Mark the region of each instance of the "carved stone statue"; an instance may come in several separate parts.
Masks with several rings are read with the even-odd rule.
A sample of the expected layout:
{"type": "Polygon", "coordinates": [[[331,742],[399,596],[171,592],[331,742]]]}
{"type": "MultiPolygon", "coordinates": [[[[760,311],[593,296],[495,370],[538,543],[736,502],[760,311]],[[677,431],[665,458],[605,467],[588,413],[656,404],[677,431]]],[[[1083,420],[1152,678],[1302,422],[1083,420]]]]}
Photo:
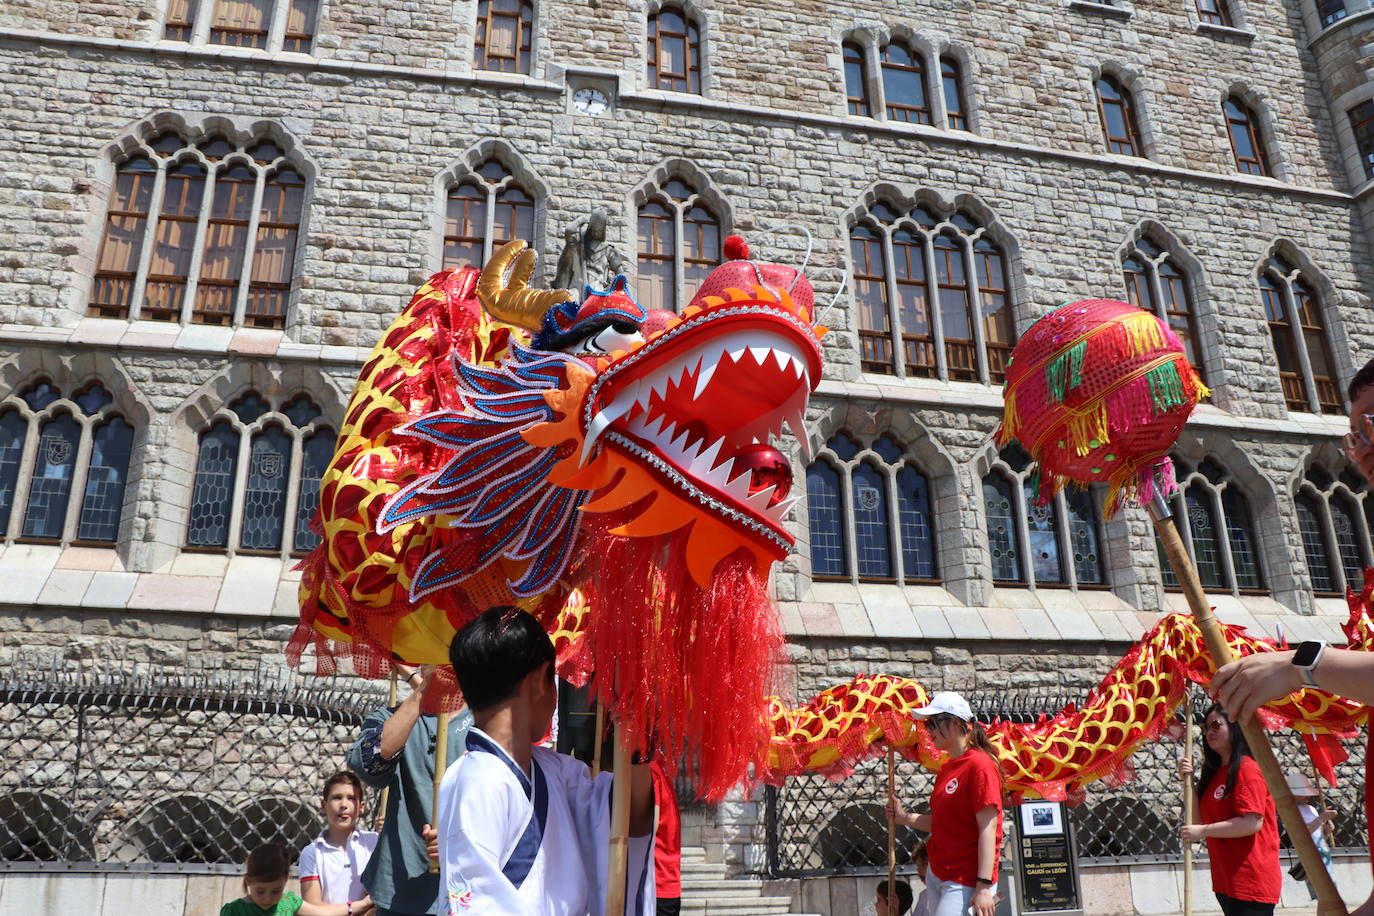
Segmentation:
{"type": "Polygon", "coordinates": [[[606,240],[607,213],[598,207],[587,215],[578,218],[566,232],[564,246],[560,254],[554,278],[554,286],[572,290],[580,302],[584,294],[584,287],[589,285],[597,289],[607,289],[615,276],[624,270],[627,261],[614,246],[606,240]]]}

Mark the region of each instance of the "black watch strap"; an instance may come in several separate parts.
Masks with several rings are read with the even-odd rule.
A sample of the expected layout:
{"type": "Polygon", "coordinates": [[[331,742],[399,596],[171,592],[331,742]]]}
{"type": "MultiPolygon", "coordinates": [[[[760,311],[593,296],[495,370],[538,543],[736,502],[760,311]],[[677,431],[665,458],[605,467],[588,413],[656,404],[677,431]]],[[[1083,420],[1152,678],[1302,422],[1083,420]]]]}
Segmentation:
{"type": "Polygon", "coordinates": [[[981,886],[992,886],[996,883],[992,880],[987,878],[980,877],[976,879],[976,883],[981,886]]]}

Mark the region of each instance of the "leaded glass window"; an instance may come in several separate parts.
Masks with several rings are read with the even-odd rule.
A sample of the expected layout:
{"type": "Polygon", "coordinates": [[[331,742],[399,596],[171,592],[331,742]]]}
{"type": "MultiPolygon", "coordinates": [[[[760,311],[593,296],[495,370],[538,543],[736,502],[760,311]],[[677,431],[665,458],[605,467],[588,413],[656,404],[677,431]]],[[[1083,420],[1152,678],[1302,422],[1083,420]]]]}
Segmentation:
{"type": "Polygon", "coordinates": [[[887,434],[865,446],[843,431],[833,437],[807,471],[808,509],[813,577],[879,582],[927,582],[937,580],[931,500],[927,478],[906,458],[903,446],[887,434]],[[850,556],[857,558],[851,567],[850,556]]]}
{"type": "Polygon", "coordinates": [[[1371,518],[1374,502],[1362,477],[1348,469],[1337,480],[1319,466],[1310,467],[1295,497],[1295,506],[1306,562],[1314,593],[1332,596],[1343,594],[1347,586],[1358,590],[1362,587],[1365,568],[1371,565],[1371,518]]]}
{"type": "Polygon", "coordinates": [[[322,539],[312,528],[315,513],[319,505],[322,480],[333,456],[335,441],[332,432],[327,431],[311,436],[303,446],[298,503],[296,517],[294,545],[296,553],[306,553],[321,543],[322,539]]]}
{"type": "Polygon", "coordinates": [[[684,308],[710,270],[721,263],[723,231],[720,218],[695,187],[682,178],[673,178],[649,193],[637,212],[637,272],[635,290],[640,304],[647,309],[658,308],[677,312],[684,308]]]}
{"type": "MultiPolygon", "coordinates": [[[[1247,500],[1227,470],[1212,458],[1205,459],[1195,470],[1176,457],[1174,461],[1180,490],[1170,501],[1170,506],[1186,548],[1191,556],[1204,589],[1215,591],[1258,591],[1265,588],[1263,572],[1247,500]]],[[[1177,588],[1179,583],[1156,536],[1162,579],[1166,587],[1177,588]]]]}
{"type": "Polygon", "coordinates": [[[260,140],[247,147],[216,134],[191,142],[169,132],[146,142],[118,167],[107,210],[106,223],[88,306],[89,314],[102,317],[274,328],[285,327],[304,205],[305,182],[271,141],[260,140]],[[162,200],[153,213],[153,200],[162,200]]]}
{"type": "Polygon", "coordinates": [[[114,543],[117,537],[133,445],[133,427],[120,417],[113,417],[94,431],[77,537],[78,541],[96,543],[114,543]]]}
{"type": "Polygon", "coordinates": [[[40,542],[111,544],[117,540],[134,437],[133,427],[120,415],[110,392],[96,381],[69,395],[50,380],[41,379],[0,404],[0,533],[40,542]],[[84,475],[84,483],[75,500],[72,494],[84,475]]]}
{"type": "Polygon", "coordinates": [[[1051,497],[1045,505],[1038,505],[1040,477],[1037,468],[1022,448],[1014,445],[1004,448],[983,479],[983,494],[993,582],[1032,584],[1038,586],[1100,586],[1105,584],[1098,523],[1091,492],[1070,489],[1051,497]]]}
{"type": "Polygon", "coordinates": [[[861,462],[851,470],[853,513],[859,577],[863,580],[885,580],[895,578],[889,537],[888,496],[887,480],[883,472],[868,462],[861,462]]]}
{"type": "Polygon", "coordinates": [[[299,394],[280,402],[250,390],[219,411],[201,437],[186,540],[187,547],[280,555],[305,554],[322,540],[310,527],[319,502],[321,480],[334,454],[335,434],[325,423],[320,407],[307,395],[299,394]]]}
{"type": "Polygon", "coordinates": [[[228,532],[239,450],[239,436],[230,421],[222,421],[200,436],[196,473],[192,496],[187,544],[193,547],[226,547],[228,542],[228,532]]]}
{"type": "Polygon", "coordinates": [[[825,462],[818,460],[807,469],[808,523],[809,527],[812,573],[815,578],[833,578],[845,576],[848,570],[843,521],[840,485],[840,472],[825,462]]]}
{"type": "Polygon", "coordinates": [[[903,376],[1001,383],[1015,337],[1015,325],[1004,254],[984,226],[967,213],[957,212],[942,220],[921,205],[906,211],[878,202],[849,231],[862,371],[903,376]]]}
{"type": "Polygon", "coordinates": [[[1012,483],[999,473],[994,472],[984,477],[982,483],[991,561],[994,582],[1022,582],[1022,553],[1019,544],[1017,516],[1014,507],[1017,503],[1012,483]]]}

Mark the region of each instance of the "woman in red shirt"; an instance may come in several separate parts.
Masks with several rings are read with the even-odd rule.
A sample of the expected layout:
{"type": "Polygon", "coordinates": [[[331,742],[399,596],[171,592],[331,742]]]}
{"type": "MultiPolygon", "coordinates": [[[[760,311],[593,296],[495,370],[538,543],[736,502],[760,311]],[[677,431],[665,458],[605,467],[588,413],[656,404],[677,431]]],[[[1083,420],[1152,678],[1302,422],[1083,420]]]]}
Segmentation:
{"type": "MultiPolygon", "coordinates": [[[[1184,844],[1206,840],[1214,891],[1225,916],[1271,916],[1280,897],[1282,879],[1279,855],[1279,839],[1275,804],[1238,724],[1228,721],[1220,705],[1213,705],[1205,715],[1203,762],[1197,783],[1198,799],[1195,824],[1182,826],[1181,835],[1184,844]]],[[[1193,773],[1192,761],[1185,758],[1179,768],[1186,777],[1193,773]]]]}
{"type": "Polygon", "coordinates": [[[894,795],[889,795],[888,812],[897,822],[932,834],[927,846],[929,864],[926,880],[929,916],[965,916],[971,905],[978,916],[991,916],[995,912],[998,859],[1003,838],[1002,805],[1004,779],[996,751],[981,726],[975,722],[969,704],[957,693],[943,692],[932,697],[929,705],[913,713],[924,721],[934,746],[948,754],[938,773],[930,798],[930,814],[912,814],[904,810],[894,795]]]}

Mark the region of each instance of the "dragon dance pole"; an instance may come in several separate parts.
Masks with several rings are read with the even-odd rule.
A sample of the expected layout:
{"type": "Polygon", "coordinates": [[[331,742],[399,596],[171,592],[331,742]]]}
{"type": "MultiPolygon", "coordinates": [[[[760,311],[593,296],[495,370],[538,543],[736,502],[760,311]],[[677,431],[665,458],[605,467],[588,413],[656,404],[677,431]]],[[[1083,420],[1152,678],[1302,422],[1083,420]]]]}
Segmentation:
{"type": "Polygon", "coordinates": [[[631,753],[621,729],[616,727],[611,814],[611,833],[609,855],[605,916],[623,916],[625,909],[628,862],[628,844],[631,792],[631,753]]]}
{"type": "MultiPolygon", "coordinates": [[[[1184,870],[1183,876],[1184,880],[1184,916],[1192,916],[1193,888],[1193,843],[1186,843],[1183,848],[1184,870]]],[[[1189,685],[1185,689],[1184,712],[1185,744],[1184,757],[1191,762],[1193,751],[1193,704],[1192,689],[1189,685]]],[[[1191,775],[1182,778],[1183,788],[1184,825],[1192,825],[1194,818],[1194,804],[1195,794],[1191,775]]]]}
{"type": "MultiPolygon", "coordinates": [[[[438,715],[435,769],[433,789],[433,803],[431,819],[436,820],[439,804],[440,786],[446,770],[450,713],[442,712],[438,715]]],[[[429,874],[439,874],[439,863],[437,859],[431,859],[429,867],[429,874]]]]}
{"type": "MultiPolygon", "coordinates": [[[[896,899],[895,888],[896,853],[895,832],[895,815],[889,811],[887,820],[888,836],[888,880],[887,887],[889,906],[889,911],[893,910],[892,903],[896,899]]],[[[886,757],[887,767],[887,785],[889,798],[895,797],[895,749],[889,744],[886,757]]]]}
{"type": "MultiPolygon", "coordinates": [[[[1317,894],[1319,916],[1346,916],[1347,911],[1298,810],[1284,774],[1275,756],[1267,735],[1256,716],[1247,721],[1239,723],[1255,759],[1259,765],[1275,802],[1278,814],[1317,894]]],[[[1162,497],[1157,497],[1147,505],[1161,543],[1187,599],[1195,621],[1217,668],[1236,658],[1204,593],[1197,571],[1174,523],[1169,507],[1162,497]]]]}

